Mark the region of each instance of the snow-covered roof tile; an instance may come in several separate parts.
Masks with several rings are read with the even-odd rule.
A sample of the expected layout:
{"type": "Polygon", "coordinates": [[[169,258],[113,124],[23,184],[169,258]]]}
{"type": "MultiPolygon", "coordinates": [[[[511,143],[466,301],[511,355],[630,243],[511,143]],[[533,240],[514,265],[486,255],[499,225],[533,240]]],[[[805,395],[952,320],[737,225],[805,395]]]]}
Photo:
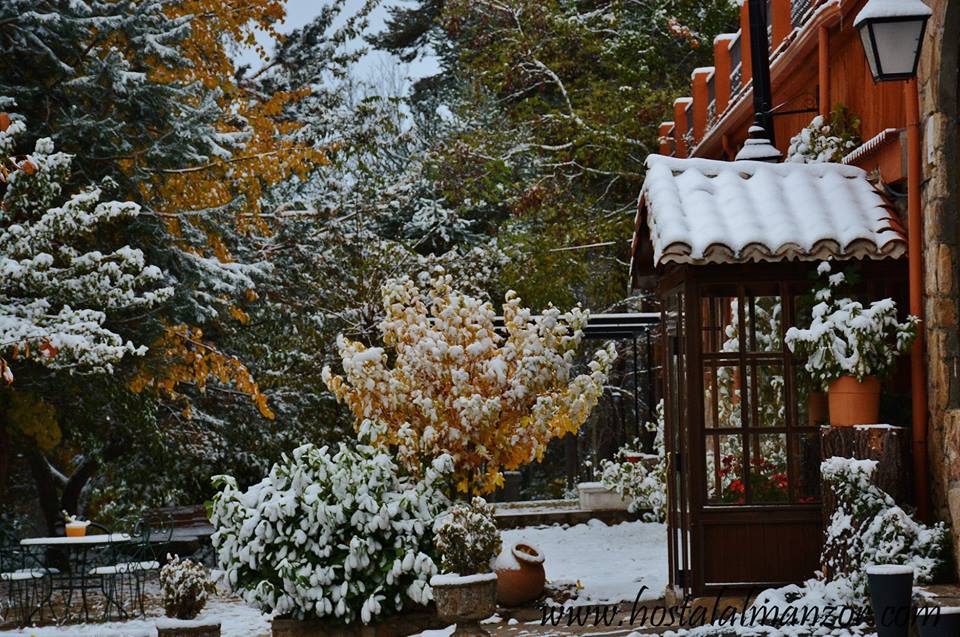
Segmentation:
{"type": "Polygon", "coordinates": [[[907,243],[900,223],[886,201],[867,179],[867,173],[858,168],[839,164],[768,163],[749,161],[728,162],[695,158],[687,159],[650,155],[646,162],[648,170],[641,195],[641,219],[647,226],[654,253],[654,266],[669,262],[698,264],[764,261],[903,257],[907,243]]]}

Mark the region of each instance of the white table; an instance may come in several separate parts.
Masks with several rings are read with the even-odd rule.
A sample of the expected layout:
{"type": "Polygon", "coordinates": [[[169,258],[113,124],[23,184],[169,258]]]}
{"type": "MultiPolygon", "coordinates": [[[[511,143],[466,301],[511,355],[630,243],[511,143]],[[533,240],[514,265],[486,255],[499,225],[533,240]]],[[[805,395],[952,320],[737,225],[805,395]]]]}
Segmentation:
{"type": "Polygon", "coordinates": [[[109,544],[129,542],[131,540],[131,536],[125,533],[110,533],[112,534],[89,535],[73,537],[66,536],[44,537],[26,538],[21,540],[20,544],[23,546],[49,546],[109,544]]]}
{"type": "MultiPolygon", "coordinates": [[[[79,591],[82,599],[82,614],[84,622],[89,622],[90,609],[87,593],[90,589],[102,588],[100,577],[92,573],[92,566],[88,558],[89,552],[99,549],[110,550],[113,555],[117,546],[131,542],[131,535],[124,533],[112,533],[95,535],[42,537],[25,538],[20,541],[22,547],[44,547],[47,551],[47,555],[59,553],[63,557],[50,568],[52,578],[50,591],[59,590],[67,592],[66,608],[70,609],[74,591],[79,591]]],[[[105,615],[109,613],[111,605],[116,605],[122,612],[122,606],[103,590],[107,600],[105,615]]]]}

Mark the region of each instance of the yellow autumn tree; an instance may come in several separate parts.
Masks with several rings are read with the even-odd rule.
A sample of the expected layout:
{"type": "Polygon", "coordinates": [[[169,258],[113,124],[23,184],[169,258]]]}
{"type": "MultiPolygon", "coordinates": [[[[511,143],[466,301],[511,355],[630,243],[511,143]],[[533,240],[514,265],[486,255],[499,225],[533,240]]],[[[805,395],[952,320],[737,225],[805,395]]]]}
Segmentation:
{"type": "Polygon", "coordinates": [[[385,318],[380,325],[384,344],[391,352],[340,337],[338,342],[344,375],[334,375],[328,367],[323,370],[324,381],[334,394],[352,410],[360,437],[396,455],[400,463],[415,474],[441,454],[447,453],[454,459],[456,486],[460,492],[487,493],[503,483],[502,470],[511,470],[542,458],[550,439],[577,432],[599,400],[616,350],[611,346],[596,352],[586,373],[572,377],[575,357],[589,314],[578,307],[564,314],[551,306],[540,317],[523,307],[517,295],[509,291],[502,308],[506,333],[496,331],[494,305],[452,290],[448,274],[433,277],[429,290],[421,290],[409,277],[391,281],[381,289],[385,318]]]}
{"type": "MultiPolygon", "coordinates": [[[[295,131],[303,125],[288,116],[288,108],[311,93],[308,88],[262,93],[249,83],[237,80],[231,49],[240,46],[256,46],[255,31],[260,29],[279,41],[282,37],[274,28],[285,17],[285,0],[183,0],[168,5],[169,16],[190,20],[191,37],[178,45],[187,63],[171,67],[158,58],[151,69],[151,80],[160,83],[198,82],[219,93],[218,108],[224,114],[217,131],[236,144],[226,152],[212,155],[192,165],[159,168],[137,165],[146,158],[133,154],[125,164],[130,173],[144,168],[151,177],[140,182],[141,195],[175,238],[183,235],[185,220],[189,220],[190,230],[205,233],[206,246],[184,241],[178,246],[187,253],[229,264],[235,260],[222,237],[222,214],[210,214],[227,210],[234,221],[233,231],[271,231],[261,215],[263,194],[284,180],[294,177],[302,178],[328,161],[324,151],[296,140],[295,131]]],[[[220,350],[212,341],[204,340],[200,327],[172,322],[151,346],[151,352],[131,385],[134,390],[157,389],[174,398],[182,398],[177,388],[183,385],[204,389],[210,381],[232,385],[236,390],[249,394],[263,417],[274,417],[255,379],[239,359],[220,350]]],[[[257,299],[252,287],[237,300],[223,294],[229,319],[245,324],[247,315],[240,305],[257,299]]],[[[268,52],[257,46],[260,56],[267,62],[268,52]]]]}

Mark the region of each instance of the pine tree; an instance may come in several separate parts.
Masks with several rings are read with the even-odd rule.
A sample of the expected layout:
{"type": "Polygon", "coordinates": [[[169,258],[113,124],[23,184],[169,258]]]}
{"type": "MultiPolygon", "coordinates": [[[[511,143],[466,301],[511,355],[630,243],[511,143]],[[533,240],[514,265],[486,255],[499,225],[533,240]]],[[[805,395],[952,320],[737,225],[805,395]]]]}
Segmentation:
{"type": "MultiPolygon", "coordinates": [[[[163,304],[174,294],[170,278],[154,265],[149,265],[142,250],[123,244],[125,232],[141,212],[136,203],[103,200],[103,191],[115,189],[113,179],[104,176],[99,186],[88,186],[70,194],[73,156],[55,151],[51,138],[37,139],[32,153],[15,158],[10,156],[17,137],[26,133],[27,123],[18,115],[0,114],[0,273],[0,374],[10,387],[0,391],[1,427],[25,441],[35,473],[48,526],[52,527],[64,506],[75,512],[80,489],[89,477],[93,464],[81,462],[74,474],[65,480],[63,497],[58,496],[50,463],[43,454],[60,444],[62,434],[52,405],[32,392],[18,389],[21,368],[27,388],[36,387],[45,378],[61,378],[66,374],[111,374],[122,360],[145,355],[148,346],[123,326],[125,322],[163,304]]],[[[0,97],[0,105],[12,106],[12,100],[0,97]]]]}

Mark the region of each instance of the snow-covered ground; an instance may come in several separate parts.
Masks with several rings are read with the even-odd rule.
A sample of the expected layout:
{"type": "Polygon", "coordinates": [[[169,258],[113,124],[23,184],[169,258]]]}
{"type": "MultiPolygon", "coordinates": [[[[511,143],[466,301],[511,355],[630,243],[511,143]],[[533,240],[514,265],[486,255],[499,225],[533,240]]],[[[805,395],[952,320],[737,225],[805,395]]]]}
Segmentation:
{"type": "Polygon", "coordinates": [[[547,578],[552,581],[579,581],[583,586],[578,598],[578,602],[633,601],[643,585],[648,587],[640,599],[649,600],[661,598],[667,584],[668,574],[666,526],[658,523],[630,522],[609,526],[598,520],[591,520],[587,523],[565,528],[558,526],[509,530],[502,532],[503,545],[508,548],[521,540],[539,547],[545,556],[544,564],[547,578]]]}
{"type": "MultiPolygon", "coordinates": [[[[0,631],[0,637],[155,637],[157,633],[156,627],[157,617],[148,617],[147,619],[72,626],[30,628],[12,631],[0,631]]],[[[267,637],[271,634],[269,617],[237,600],[215,599],[209,602],[207,607],[198,620],[211,619],[221,623],[221,637],[267,637]]]]}
{"type": "MultiPolygon", "coordinates": [[[[649,587],[641,599],[659,599],[667,583],[666,529],[663,524],[632,522],[609,526],[595,519],[587,523],[569,527],[556,526],[507,530],[502,533],[504,547],[509,547],[520,541],[536,545],[544,553],[547,578],[554,582],[580,582],[583,586],[578,598],[579,603],[609,601],[633,601],[642,586],[649,587]]],[[[1,637],[156,637],[156,616],[141,620],[61,627],[46,627],[0,632],[1,637]]],[[[222,637],[268,637],[270,633],[269,616],[247,606],[239,600],[217,598],[210,601],[200,619],[214,619],[222,624],[222,637]]],[[[441,637],[450,631],[434,631],[441,637]]]]}

